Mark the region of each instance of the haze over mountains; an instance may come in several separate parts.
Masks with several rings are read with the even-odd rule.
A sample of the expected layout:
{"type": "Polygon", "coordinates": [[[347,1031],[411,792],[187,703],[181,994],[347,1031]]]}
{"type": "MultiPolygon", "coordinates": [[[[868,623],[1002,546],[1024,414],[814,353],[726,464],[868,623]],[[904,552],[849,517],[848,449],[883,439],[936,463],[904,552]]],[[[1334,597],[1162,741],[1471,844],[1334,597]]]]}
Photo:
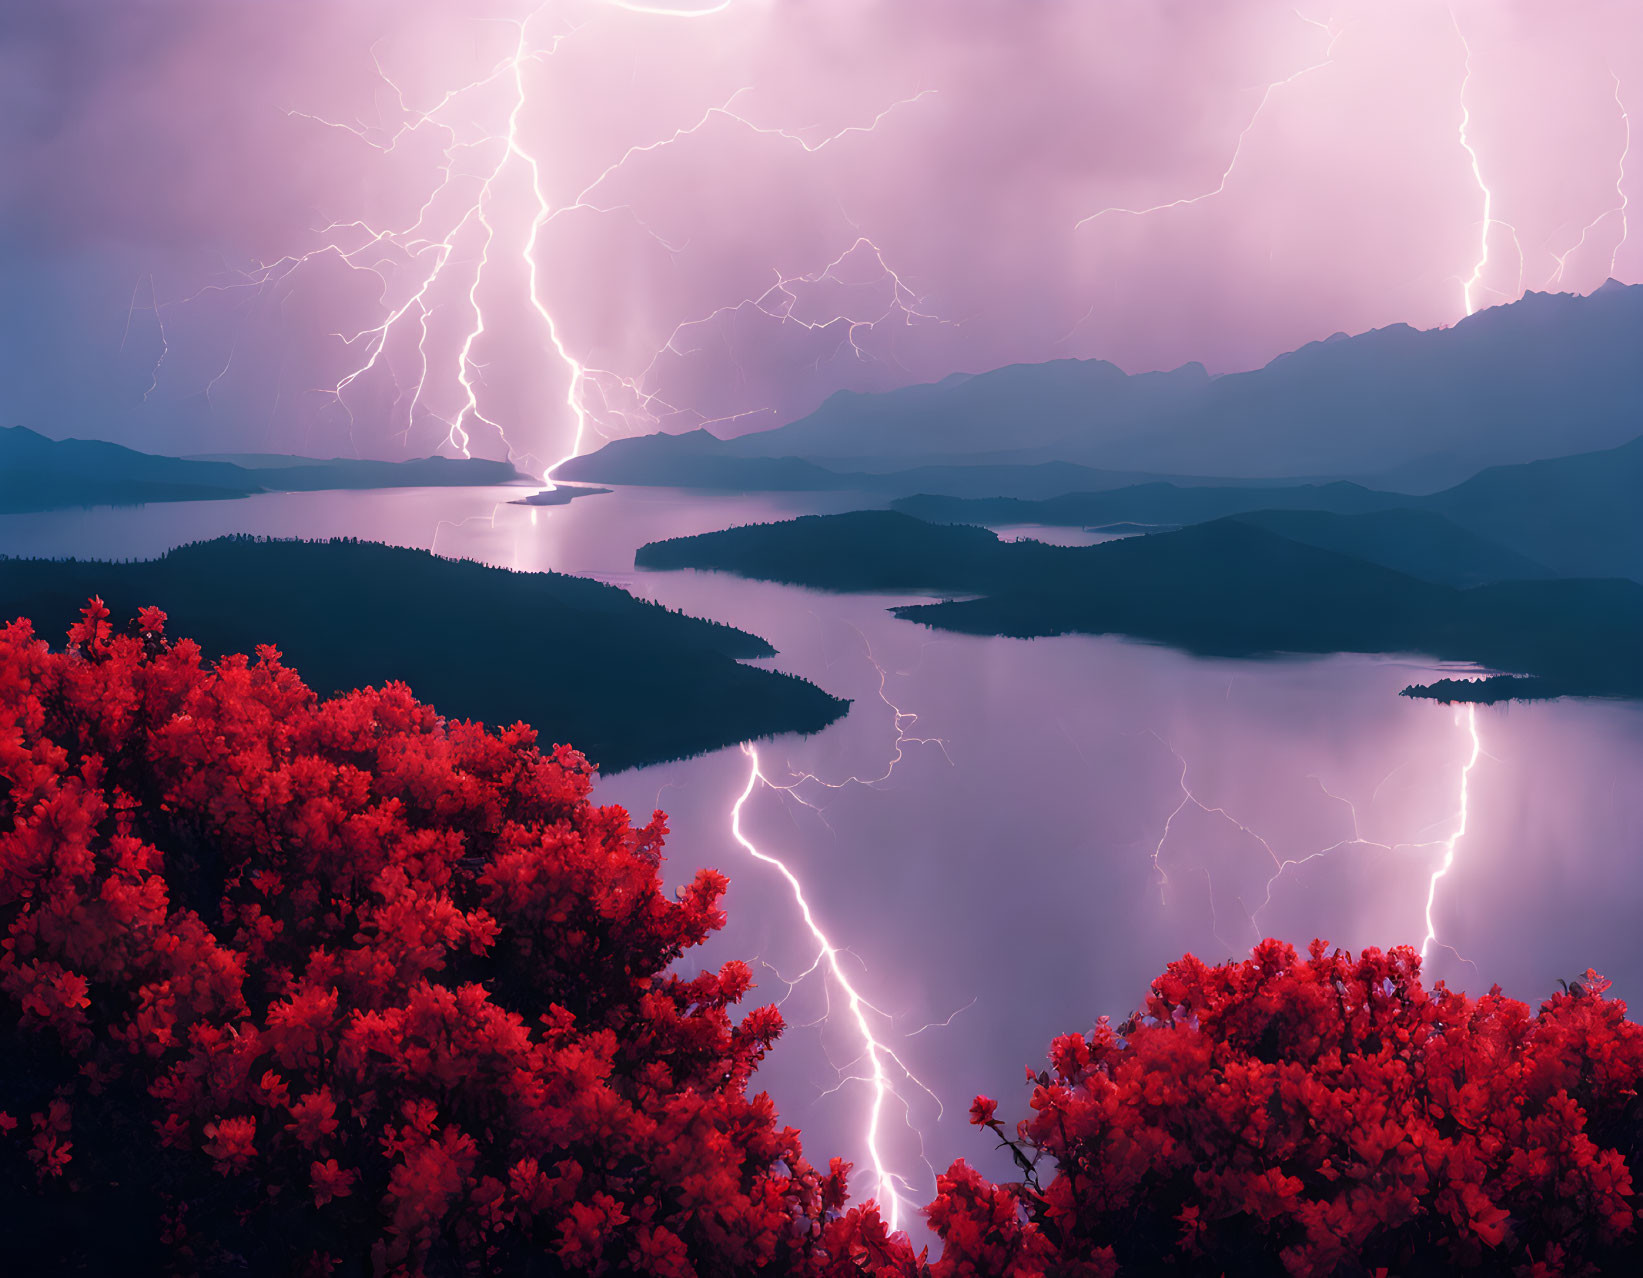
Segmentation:
{"type": "MultiPolygon", "coordinates": [[[[1610,281],[1588,296],[1531,292],[1515,303],[1483,310],[1451,327],[1424,331],[1401,325],[1313,342],[1254,371],[1212,377],[1199,365],[1133,376],[1099,359],[1019,365],[876,394],[840,392],[809,416],[779,428],[720,442],[708,436],[643,438],[612,445],[559,472],[568,478],[628,482],[672,482],[691,486],[824,487],[827,472],[872,472],[954,464],[1003,471],[1049,462],[1120,472],[1117,482],[1134,483],[1139,474],[1238,478],[1373,477],[1384,486],[1431,492],[1486,468],[1618,446],[1643,432],[1643,288],[1610,281]]],[[[871,487],[920,491],[881,477],[871,487]]],[[[1116,485],[1062,482],[1060,491],[1116,485]]]]}

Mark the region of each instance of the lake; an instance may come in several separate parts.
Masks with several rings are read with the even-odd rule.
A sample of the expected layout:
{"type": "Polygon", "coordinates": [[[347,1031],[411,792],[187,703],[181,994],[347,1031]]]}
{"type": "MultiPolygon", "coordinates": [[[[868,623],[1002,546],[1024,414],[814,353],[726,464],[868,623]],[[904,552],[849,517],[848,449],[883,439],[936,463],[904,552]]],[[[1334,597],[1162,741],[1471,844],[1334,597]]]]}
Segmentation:
{"type": "MultiPolygon", "coordinates": [[[[1621,998],[1643,990],[1642,709],[1632,703],[1566,702],[1476,709],[1476,759],[1469,713],[1395,694],[1455,669],[1419,659],[1358,656],[1257,661],[1206,660],[1123,640],[1077,636],[1028,641],[944,635],[893,619],[885,610],[906,597],[834,595],[698,572],[635,572],[632,551],[644,541],[874,503],[844,494],[717,496],[633,488],[544,509],[505,504],[529,490],[513,488],[278,494],[236,501],[0,516],[0,554],[139,558],[222,533],[365,537],[506,566],[593,575],[651,599],[759,633],[780,650],[769,663],[855,701],[848,716],[816,736],[757,743],[763,785],[740,749],[601,779],[595,796],[644,818],[657,805],[670,813],[669,883],[711,864],[730,876],[729,924],[698,960],[750,959],[764,999],[781,1002],[790,1029],[757,1076],[820,1163],[835,1152],[856,1162],[856,1193],[875,1192],[868,1138],[879,1077],[886,1083],[875,1147],[909,1204],[933,1196],[933,1171],[959,1156],[1003,1176],[1008,1170],[965,1116],[976,1092],[995,1095],[1010,1118],[1025,1112],[1022,1065],[1040,1066],[1051,1037],[1132,1011],[1163,964],[1189,950],[1210,961],[1241,955],[1263,934],[1305,945],[1314,935],[1351,948],[1423,942],[1431,898],[1430,975],[1477,993],[1494,984],[1532,1004],[1590,965],[1614,979],[1621,998]],[[795,898],[794,881],[833,951],[824,961],[795,898]]],[[[575,676],[547,666],[518,672],[521,681],[575,676]]],[[[1056,540],[1097,540],[1065,529],[1040,531],[1056,540]]]]}

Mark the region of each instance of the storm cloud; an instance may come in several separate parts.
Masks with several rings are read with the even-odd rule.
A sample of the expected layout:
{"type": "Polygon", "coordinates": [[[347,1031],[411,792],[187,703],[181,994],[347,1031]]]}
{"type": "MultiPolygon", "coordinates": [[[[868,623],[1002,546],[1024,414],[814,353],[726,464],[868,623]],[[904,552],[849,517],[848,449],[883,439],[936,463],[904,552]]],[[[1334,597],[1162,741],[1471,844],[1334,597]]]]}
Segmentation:
{"type": "Polygon", "coordinates": [[[1608,276],[1643,279],[1643,252],[1626,227],[1628,104],[1643,100],[1643,19],[1632,5],[1370,0],[1325,8],[1155,0],[744,0],[689,18],[582,0],[553,4],[284,0],[58,1],[0,15],[0,417],[58,435],[101,436],[162,451],[290,450],[391,456],[452,450],[454,419],[476,453],[550,459],[571,445],[576,397],[589,418],[586,438],[709,423],[725,434],[789,421],[840,388],[871,390],[1024,360],[1099,356],[1135,372],[1199,360],[1216,372],[1255,366],[1310,339],[1402,321],[1432,327],[1535,287],[1587,291],[1608,276]],[[443,252],[444,274],[389,333],[371,370],[332,392],[375,351],[373,329],[406,303],[443,252]],[[355,248],[385,229],[402,233],[345,263],[326,244],[355,248]],[[452,89],[478,82],[422,127],[408,127],[452,89]],[[494,169],[483,219],[460,217],[494,169]],[[536,304],[523,252],[535,223],[536,304]]]}

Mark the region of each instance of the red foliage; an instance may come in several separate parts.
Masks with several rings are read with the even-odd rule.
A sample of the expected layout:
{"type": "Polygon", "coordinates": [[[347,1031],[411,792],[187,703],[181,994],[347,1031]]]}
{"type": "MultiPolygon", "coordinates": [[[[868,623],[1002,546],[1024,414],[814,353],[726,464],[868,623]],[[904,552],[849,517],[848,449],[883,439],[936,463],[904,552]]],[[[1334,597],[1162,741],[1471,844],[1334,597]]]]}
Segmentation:
{"type": "Polygon", "coordinates": [[[1122,1273],[1412,1275],[1471,1270],[1528,1275],[1643,1271],[1631,1168],[1643,1154],[1643,1033],[1593,975],[1541,1007],[1423,987],[1413,951],[1309,954],[1267,941],[1249,961],[1211,969],[1189,957],[1168,967],[1137,1018],[1057,1039],[1013,1138],[985,1096],[970,1111],[1014,1156],[1022,1182],[994,1185],[960,1161],[941,1177],[928,1216],[944,1247],[933,1264],[887,1230],[872,1204],[847,1210],[846,1163],[816,1172],[748,1077],[782,1026],[773,1008],[731,1018],[752,983],[743,963],[683,980],[674,962],[722,925],[723,877],[705,870],[672,901],[660,889],[663,816],[636,830],[621,809],[591,806],[588,764],[568,747],[540,752],[533,731],[445,721],[398,684],[320,701],[270,648],[205,667],[194,644],[168,641],[157,608],[120,637],[97,600],[55,653],[22,622],[0,629],[0,1211],[8,1264],[19,1271],[622,1274],[685,1278],[764,1273],[810,1278],[1091,1278],[1122,1273]]]}
{"type": "Polygon", "coordinates": [[[1538,1014],[1495,991],[1475,1001],[1442,986],[1424,990],[1414,951],[1331,953],[1318,941],[1304,960],[1285,944],[1267,940],[1245,962],[1210,968],[1190,957],[1171,965],[1154,985],[1143,1014],[1116,1030],[1103,1021],[1090,1036],[1066,1035],[1052,1044],[1051,1069],[1033,1077],[1032,1112],[1010,1139],[986,1098],[977,1098],[971,1120],[998,1133],[1025,1173],[1022,1184],[995,1188],[959,1163],[944,1179],[930,1218],[946,1244],[935,1275],[1098,1275],[1141,1272],[1326,1275],[1445,1274],[1460,1271],[1531,1275],[1643,1272],[1631,1169],[1643,1152],[1643,1034],[1594,974],[1544,1003],[1538,1014]],[[1047,1184],[1036,1175],[1041,1160],[1054,1168],[1047,1184]]]}
{"type": "Polygon", "coordinates": [[[0,1154],[7,1261],[19,1271],[137,1271],[635,1273],[670,1277],[758,1272],[849,1274],[882,1253],[904,1258],[871,1209],[842,1215],[845,1166],[818,1175],[763,1094],[748,1098],[744,1084],[782,1024],[772,1008],[737,1023],[729,1011],[751,985],[741,962],[687,981],[669,973],[674,960],[721,925],[722,876],[705,870],[672,901],[658,880],[664,818],[634,830],[623,810],[589,805],[589,765],[568,747],[540,752],[532,730],[443,721],[399,684],[320,701],[270,647],[203,667],[196,645],[166,640],[164,613],[146,608],[132,634],[119,636],[96,600],[55,653],[23,621],[0,630],[0,1154]]]}

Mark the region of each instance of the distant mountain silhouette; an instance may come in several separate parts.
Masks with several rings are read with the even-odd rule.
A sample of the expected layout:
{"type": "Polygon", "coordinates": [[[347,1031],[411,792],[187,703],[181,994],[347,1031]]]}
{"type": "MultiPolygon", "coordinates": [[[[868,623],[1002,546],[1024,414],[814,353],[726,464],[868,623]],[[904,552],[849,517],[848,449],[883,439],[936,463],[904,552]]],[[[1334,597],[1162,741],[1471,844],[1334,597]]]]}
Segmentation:
{"type": "Polygon", "coordinates": [[[611,441],[592,454],[567,460],[555,468],[555,477],[573,481],[764,491],[812,491],[842,487],[840,474],[795,458],[743,458],[730,453],[726,444],[707,431],[699,429],[674,435],[656,434],[611,441]]]}
{"type": "MultiPolygon", "coordinates": [[[[1215,382],[1200,364],[1190,364],[1170,372],[1131,376],[1102,360],[1061,359],[1040,364],[1011,365],[988,372],[876,393],[837,392],[812,414],[786,426],[729,440],[731,452],[744,456],[789,456],[824,462],[831,458],[863,456],[923,461],[1005,448],[1041,455],[1020,460],[1069,460],[1100,466],[1112,465],[1083,447],[1076,455],[1064,443],[1082,435],[1113,440],[1172,413],[1189,413],[1207,402],[1215,382]]],[[[1116,468],[1204,473],[1172,459],[1163,465],[1121,463],[1116,468]]]]}
{"type": "Polygon", "coordinates": [[[959,496],[1010,495],[1040,498],[1068,491],[1092,491],[1142,482],[1155,477],[1139,472],[1105,471],[1064,462],[1010,463],[966,457],[949,464],[887,469],[882,458],[866,469],[853,469],[842,460],[826,466],[795,458],[742,457],[732,451],[732,445],[700,429],[675,435],[657,434],[614,440],[594,452],[560,464],[554,477],[571,481],[732,491],[854,491],[898,496],[919,493],[938,493],[959,496]]]}
{"type": "Polygon", "coordinates": [[[1001,461],[998,453],[968,455],[940,464],[899,467],[882,459],[830,459],[828,465],[792,458],[742,457],[732,452],[732,444],[699,429],[675,435],[655,434],[612,441],[594,452],[567,461],[555,469],[556,480],[737,492],[848,491],[898,497],[924,493],[970,498],[1005,496],[1039,499],[1064,493],[1098,491],[1164,480],[1179,485],[1301,484],[1302,479],[1261,481],[1106,470],[1065,462],[1001,461]]]}
{"type": "Polygon", "coordinates": [[[1324,485],[1195,487],[1159,482],[1105,491],[1068,493],[1048,499],[990,498],[965,499],[921,494],[891,502],[893,509],[931,522],[997,524],[1036,524],[1093,528],[1123,522],[1147,526],[1180,526],[1256,510],[1324,510],[1341,514],[1367,513],[1406,505],[1410,499],[1402,494],[1380,492],[1344,481],[1324,485]]]}
{"type": "MultiPolygon", "coordinates": [[[[1210,655],[1347,652],[1417,652],[1537,677],[1512,695],[1643,695],[1643,584],[1610,580],[1535,580],[1499,582],[1461,589],[1275,533],[1255,519],[1226,518],[1174,531],[1079,548],[1002,541],[982,528],[926,524],[895,512],[857,512],[712,533],[643,547],[641,566],[707,568],[832,589],[930,589],[981,596],[974,599],[897,607],[897,616],[947,630],[1028,638],[1071,632],[1124,634],[1210,655]]],[[[1391,540],[1376,553],[1401,556],[1417,543],[1459,554],[1444,576],[1461,578],[1492,552],[1421,512],[1390,511],[1349,517],[1277,512],[1295,530],[1368,549],[1377,536],[1391,540]]],[[[1467,685],[1448,694],[1490,696],[1488,685],[1467,685]]]]}
{"type": "Polygon", "coordinates": [[[1449,328],[1423,331],[1399,325],[1310,344],[1250,372],[1211,377],[1198,365],[1132,377],[1100,360],[1021,365],[875,394],[839,392],[810,415],[786,426],[729,440],[732,455],[828,462],[832,459],[867,456],[899,459],[903,466],[1009,445],[1023,461],[1061,460],[1109,469],[1246,477],[1269,476],[1369,475],[1398,469],[1415,485],[1423,464],[1448,483],[1485,466],[1546,458],[1615,445],[1637,433],[1637,406],[1643,393],[1643,287],[1612,284],[1588,296],[1531,293],[1514,303],[1481,311],[1449,328]]]}
{"type": "Polygon", "coordinates": [[[1315,486],[1192,488],[1155,484],[1104,492],[1072,493],[1041,501],[1002,499],[966,500],[922,495],[892,502],[893,509],[934,522],[1001,524],[1018,523],[1097,527],[1122,521],[1145,525],[1182,525],[1257,510],[1308,509],[1355,514],[1398,509],[1429,512],[1538,565],[1565,575],[1643,577],[1643,440],[1643,436],[1614,449],[1489,469],[1452,488],[1426,496],[1380,492],[1345,483],[1315,486]]]}
{"type": "Polygon", "coordinates": [[[1196,476],[1241,479],[1351,478],[1399,491],[1428,492],[1453,485],[1486,467],[1552,458],[1615,446],[1639,434],[1643,382],[1643,287],[1611,282],[1590,295],[1529,293],[1517,302],[1483,310],[1448,328],[1421,331],[1403,324],[1312,343],[1252,371],[1211,377],[1200,365],[1131,376],[1104,360],[1065,360],[1017,365],[879,393],[838,392],[808,416],[787,425],[722,441],[703,431],[618,441],[559,470],[567,478],[609,482],[790,490],[848,487],[900,496],[915,492],[977,496],[1047,496],[1056,491],[1100,490],[1146,477],[1196,476]],[[1030,468],[1043,462],[1085,468],[1094,473],[1056,489],[1036,484],[1030,468]],[[961,466],[915,488],[910,470],[961,466]]]}
{"type": "Polygon", "coordinates": [[[272,541],[235,537],[183,547],[155,561],[128,563],[0,559],[0,620],[28,616],[39,634],[58,643],[89,595],[101,594],[118,620],[131,618],[141,605],[158,604],[172,616],[171,632],[198,640],[208,657],[274,643],[320,694],[401,679],[444,714],[495,723],[530,722],[549,744],[568,741],[609,770],[681,758],[756,736],[821,729],[849,705],[792,676],[741,665],[739,659],[774,655],[766,641],[731,627],[682,615],[595,581],[549,573],[518,573],[372,543],[272,541]]]}
{"type": "Polygon", "coordinates": [[[219,458],[177,458],[144,453],[107,442],[75,439],[55,440],[20,426],[0,429],[0,512],[36,511],[63,507],[234,498],[261,492],[505,484],[526,478],[508,464],[479,459],[455,460],[436,457],[400,462],[249,455],[241,461],[219,458]]]}
{"type": "Polygon", "coordinates": [[[1500,544],[1568,575],[1643,577],[1643,441],[1642,437],[1616,448],[1521,465],[1490,468],[1452,489],[1420,500],[1421,507],[1434,510],[1500,544]]]}

